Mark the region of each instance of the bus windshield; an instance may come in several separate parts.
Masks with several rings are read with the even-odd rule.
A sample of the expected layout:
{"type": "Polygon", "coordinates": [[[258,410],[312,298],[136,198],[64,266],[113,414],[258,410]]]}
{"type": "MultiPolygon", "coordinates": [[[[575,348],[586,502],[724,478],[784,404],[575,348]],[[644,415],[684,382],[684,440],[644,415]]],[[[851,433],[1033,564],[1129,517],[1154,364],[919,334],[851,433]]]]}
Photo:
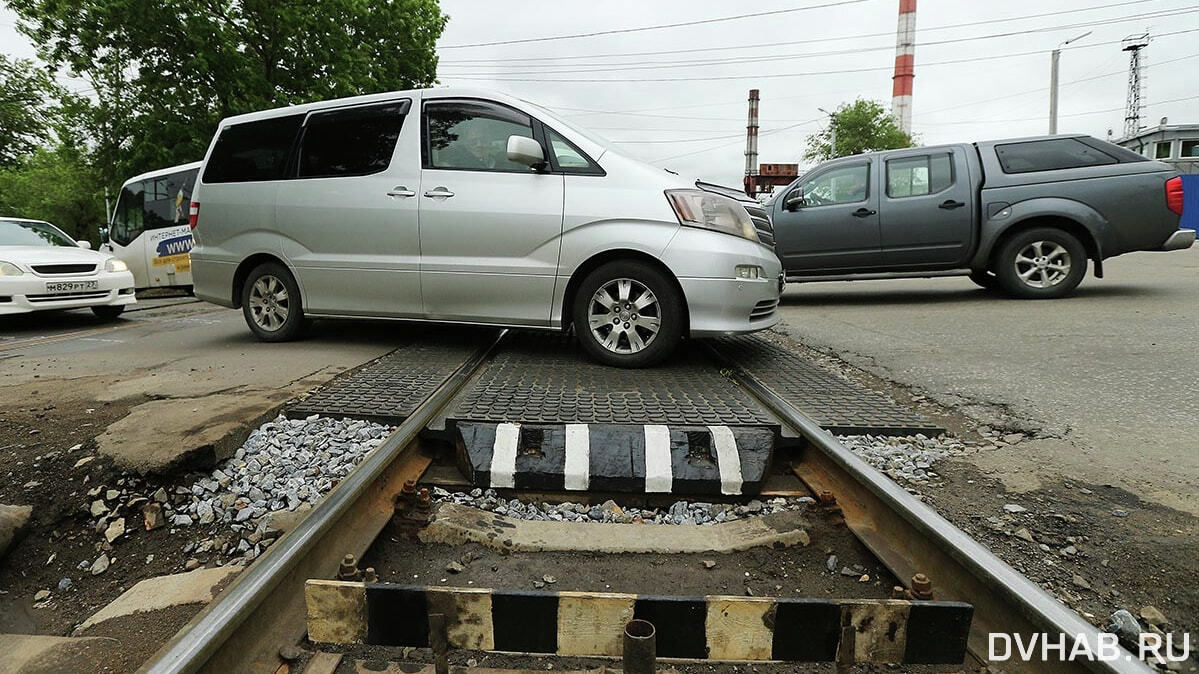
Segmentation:
{"type": "Polygon", "coordinates": [[[186,287],[191,285],[189,252],[193,244],[188,218],[192,192],[198,178],[199,162],[191,164],[166,168],[127,181],[120,191],[102,250],[112,253],[126,263],[134,277],[137,288],[168,287],[186,287]]]}
{"type": "Polygon", "coordinates": [[[119,196],[110,231],[110,240],[122,246],[127,246],[143,232],[187,224],[190,200],[198,170],[192,169],[129,183],[123,187],[119,196]]]}

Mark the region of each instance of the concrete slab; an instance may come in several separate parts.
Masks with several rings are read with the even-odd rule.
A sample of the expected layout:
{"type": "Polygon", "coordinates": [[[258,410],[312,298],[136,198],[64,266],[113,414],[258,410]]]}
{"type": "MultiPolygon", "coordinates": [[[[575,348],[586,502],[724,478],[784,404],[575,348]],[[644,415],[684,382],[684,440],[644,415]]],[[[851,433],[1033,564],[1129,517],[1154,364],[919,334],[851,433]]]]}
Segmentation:
{"type": "Polygon", "coordinates": [[[111,619],[134,614],[154,611],[187,604],[206,604],[214,599],[220,586],[235,575],[243,567],[223,567],[221,568],[201,569],[189,572],[147,579],[140,582],[83,622],[75,631],[76,635],[82,634],[90,628],[111,619]]]}
{"type": "Polygon", "coordinates": [[[582,551],[602,553],[694,553],[710,552],[727,553],[759,547],[775,548],[808,545],[810,541],[803,515],[796,510],[712,525],[667,525],[549,522],[520,520],[453,503],[439,505],[432,522],[418,534],[421,542],[457,545],[472,542],[503,552],[582,551]]]}
{"type": "Polygon", "coordinates": [[[4,555],[10,547],[20,538],[28,524],[32,513],[32,506],[17,506],[0,504],[0,558],[4,555]]]}
{"type": "Polygon", "coordinates": [[[0,674],[58,674],[65,672],[105,671],[108,663],[112,662],[120,651],[121,645],[117,640],[108,638],[83,638],[29,635],[0,634],[0,653],[4,654],[0,662],[0,674]]]}

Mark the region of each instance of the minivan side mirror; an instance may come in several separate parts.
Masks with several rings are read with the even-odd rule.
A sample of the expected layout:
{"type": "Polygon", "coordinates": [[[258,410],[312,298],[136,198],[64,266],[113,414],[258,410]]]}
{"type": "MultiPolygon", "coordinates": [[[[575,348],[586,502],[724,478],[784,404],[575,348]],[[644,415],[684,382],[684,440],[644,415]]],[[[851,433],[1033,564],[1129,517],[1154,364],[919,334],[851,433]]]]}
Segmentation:
{"type": "Polygon", "coordinates": [[[78,247],[90,250],[92,246],[91,242],[87,240],[78,240],[77,243],[78,247]]]}
{"type": "Polygon", "coordinates": [[[795,211],[806,204],[802,189],[796,189],[789,193],[785,198],[783,204],[784,211],[795,211]]]}
{"type": "Polygon", "coordinates": [[[537,169],[543,168],[545,164],[545,156],[540,143],[529,137],[517,135],[510,135],[507,144],[507,160],[537,169]]]}

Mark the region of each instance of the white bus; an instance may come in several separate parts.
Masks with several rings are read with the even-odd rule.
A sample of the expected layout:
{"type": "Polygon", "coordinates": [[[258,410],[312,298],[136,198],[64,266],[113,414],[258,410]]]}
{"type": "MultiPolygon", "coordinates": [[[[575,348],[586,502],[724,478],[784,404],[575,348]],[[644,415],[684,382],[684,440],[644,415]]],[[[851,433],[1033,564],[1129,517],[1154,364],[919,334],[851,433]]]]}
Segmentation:
{"type": "Polygon", "coordinates": [[[136,288],[173,287],[191,289],[192,281],[189,252],[194,245],[188,219],[191,196],[201,163],[196,162],[149,172],[130,179],[122,187],[101,250],[110,252],[126,263],[134,277],[136,288]]]}

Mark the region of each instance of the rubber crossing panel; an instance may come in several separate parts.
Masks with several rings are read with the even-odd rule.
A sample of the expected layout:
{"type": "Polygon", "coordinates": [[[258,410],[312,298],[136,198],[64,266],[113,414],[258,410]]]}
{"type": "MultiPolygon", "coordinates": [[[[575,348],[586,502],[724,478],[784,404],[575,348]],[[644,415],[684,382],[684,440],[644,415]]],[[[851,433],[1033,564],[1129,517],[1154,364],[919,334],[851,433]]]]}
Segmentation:
{"type": "Polygon", "coordinates": [[[917,413],[903,407],[883,395],[836,375],[815,363],[759,336],[748,335],[716,340],[712,343],[720,354],[806,414],[827,430],[839,434],[907,435],[921,433],[935,435],[946,430],[917,413]]]}
{"type": "Polygon", "coordinates": [[[718,661],[777,661],[836,662],[841,650],[852,650],[856,662],[903,664],[963,664],[974,609],[970,604],[942,601],[844,600],[726,596],[671,597],[613,593],[523,591],[474,588],[409,586],[375,583],[309,580],[305,587],[308,635],[312,642],[426,648],[430,645],[429,615],[444,615],[450,648],[588,657],[622,655],[622,632],[629,619],[646,619],[656,627],[657,656],[718,661]],[[853,644],[841,644],[845,634],[852,635],[853,644]]]}

